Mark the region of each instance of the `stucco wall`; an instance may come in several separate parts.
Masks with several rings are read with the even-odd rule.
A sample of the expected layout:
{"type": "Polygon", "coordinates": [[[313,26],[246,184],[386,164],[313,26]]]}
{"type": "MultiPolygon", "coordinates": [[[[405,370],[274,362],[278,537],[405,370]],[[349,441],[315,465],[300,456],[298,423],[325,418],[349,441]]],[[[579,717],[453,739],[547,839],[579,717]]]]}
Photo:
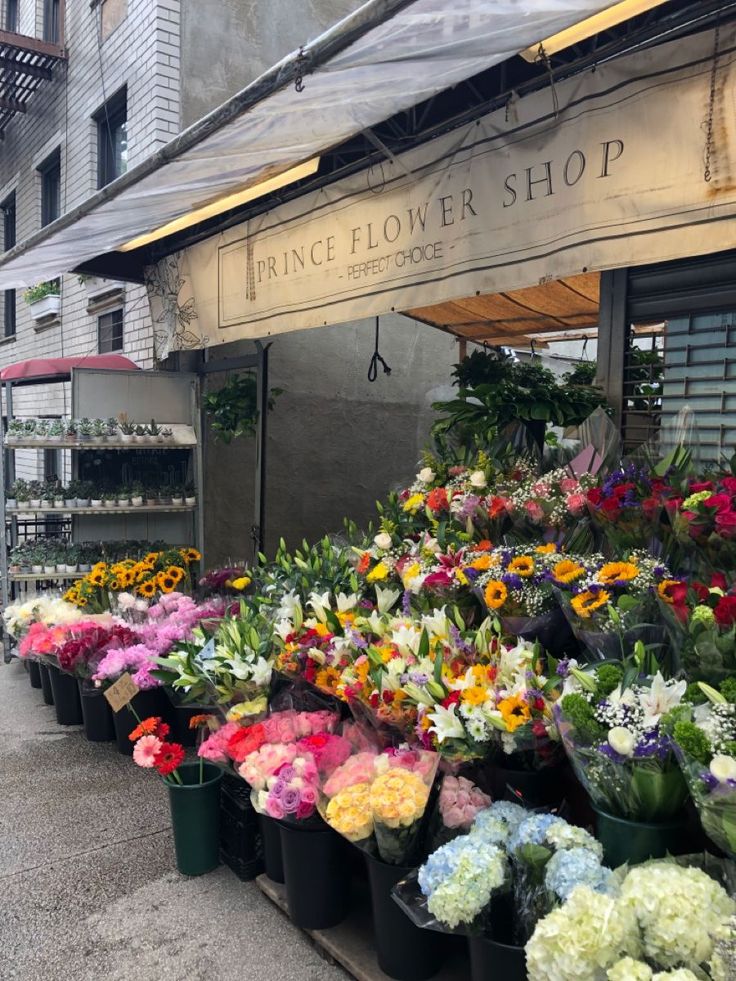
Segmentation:
{"type": "MultiPolygon", "coordinates": [[[[400,316],[381,317],[380,352],[392,369],[390,377],[380,372],[375,384],[368,383],[367,372],[374,345],[374,319],[279,336],[270,351],[270,386],[286,389],[268,418],[266,548],[270,555],[282,535],[291,547],[306,537],[311,542],[326,532],[340,532],[344,515],[363,525],[374,516],[374,502],[412,477],[433,418],[431,402],[451,395],[450,370],[457,357],[457,345],[449,335],[400,316]]],[[[208,434],[206,448],[206,494],[209,504],[204,518],[208,564],[252,556],[250,533],[253,517],[254,479],[254,440],[238,440],[227,446],[217,442],[208,434]]],[[[213,377],[213,388],[226,379],[218,375],[213,377]]]]}

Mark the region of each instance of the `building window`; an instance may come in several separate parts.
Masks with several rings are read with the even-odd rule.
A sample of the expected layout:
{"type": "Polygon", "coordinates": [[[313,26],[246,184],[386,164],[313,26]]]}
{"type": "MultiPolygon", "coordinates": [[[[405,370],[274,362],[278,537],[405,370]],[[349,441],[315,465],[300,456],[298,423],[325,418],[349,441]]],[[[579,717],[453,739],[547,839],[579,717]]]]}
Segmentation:
{"type": "Polygon", "coordinates": [[[98,347],[99,353],[109,353],[123,350],[123,312],[121,308],[98,316],[98,347]]]}
{"type": "Polygon", "coordinates": [[[127,92],[124,88],[104,104],[94,117],[97,128],[98,140],[98,187],[102,188],[127,171],[127,92]]]}
{"type": "MultiPolygon", "coordinates": [[[[3,220],[3,250],[7,251],[16,245],[16,199],[14,191],[0,204],[3,220]]],[[[3,333],[4,337],[14,336],[16,332],[16,290],[5,290],[3,315],[4,329],[3,333]]]]}
{"type": "Polygon", "coordinates": [[[46,226],[58,218],[60,214],[61,173],[60,150],[58,147],[38,168],[41,180],[41,226],[46,226]]]}
{"type": "Polygon", "coordinates": [[[43,40],[50,43],[56,44],[60,44],[60,0],[44,0],[43,40]]]}
{"type": "Polygon", "coordinates": [[[12,32],[17,32],[18,28],[18,0],[6,0],[5,23],[5,30],[12,32]]]}
{"type": "Polygon", "coordinates": [[[54,448],[46,448],[43,452],[43,476],[45,480],[60,480],[62,475],[61,464],[61,453],[60,449],[54,448]]]}

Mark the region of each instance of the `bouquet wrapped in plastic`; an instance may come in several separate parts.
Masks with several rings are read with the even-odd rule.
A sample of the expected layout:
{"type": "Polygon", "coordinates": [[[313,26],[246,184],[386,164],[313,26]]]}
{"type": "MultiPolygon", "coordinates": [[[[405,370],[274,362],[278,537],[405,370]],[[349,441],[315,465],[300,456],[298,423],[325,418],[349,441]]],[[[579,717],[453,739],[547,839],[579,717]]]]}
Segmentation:
{"type": "Polygon", "coordinates": [[[601,555],[562,559],[551,568],[551,576],[557,597],[576,638],[595,660],[620,660],[638,639],[657,651],[660,658],[664,658],[666,635],[657,612],[657,595],[661,586],[671,581],[668,569],[661,561],[644,552],[631,552],[625,561],[605,561],[601,555]]]}
{"type": "Polygon", "coordinates": [[[562,741],[576,774],[596,807],[608,814],[634,821],[654,822],[666,820],[681,809],[687,797],[687,789],[676,759],[671,739],[662,723],[663,717],[679,707],[685,696],[687,686],[685,681],[665,681],[660,672],[652,676],[642,675],[638,666],[626,670],[620,665],[602,664],[587,672],[573,668],[566,682],[567,691],[555,706],[555,714],[562,741]]]}
{"type": "Polygon", "coordinates": [[[711,576],[709,587],[699,581],[667,580],[658,589],[659,609],[668,632],[671,645],[676,656],[678,666],[690,679],[701,680],[715,685],[736,672],[736,594],[733,586],[729,587],[725,576],[721,573],[711,576]]]}
{"type": "Polygon", "coordinates": [[[491,805],[491,798],[469,779],[461,775],[445,774],[442,779],[430,830],[430,847],[434,849],[469,831],[478,813],[491,805]]]}
{"type": "Polygon", "coordinates": [[[333,771],[323,784],[320,811],[326,823],[353,843],[389,864],[398,865],[413,865],[419,858],[423,848],[426,829],[425,817],[439,760],[438,754],[428,751],[401,747],[378,752],[361,748],[333,771]]]}
{"type": "Polygon", "coordinates": [[[538,641],[542,647],[553,653],[560,652],[570,640],[570,630],[555,593],[552,570],[563,561],[553,544],[526,547],[499,547],[488,553],[485,569],[476,580],[476,590],[490,614],[498,617],[505,633],[531,641],[538,641]]]}
{"type": "Polygon", "coordinates": [[[662,521],[665,505],[676,494],[665,478],[645,467],[630,463],[611,472],[600,484],[587,490],[587,502],[590,515],[605,541],[608,553],[617,556],[634,549],[649,548],[654,552],[659,552],[664,535],[662,521]]]}
{"type": "Polygon", "coordinates": [[[736,858],[736,678],[731,677],[722,683],[719,690],[706,685],[699,686],[704,704],[685,708],[671,727],[676,753],[705,832],[714,843],[730,856],[736,858]]]}

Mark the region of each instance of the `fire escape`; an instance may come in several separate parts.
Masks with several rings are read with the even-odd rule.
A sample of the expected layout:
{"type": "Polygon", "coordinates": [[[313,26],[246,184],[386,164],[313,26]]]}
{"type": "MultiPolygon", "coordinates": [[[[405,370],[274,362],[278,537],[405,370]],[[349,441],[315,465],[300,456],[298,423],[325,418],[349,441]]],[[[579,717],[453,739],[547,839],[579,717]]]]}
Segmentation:
{"type": "Polygon", "coordinates": [[[43,83],[52,79],[55,68],[68,60],[64,44],[64,0],[45,0],[43,7],[43,26],[41,38],[18,32],[18,9],[20,5],[17,0],[0,0],[0,96],[0,139],[4,138],[6,127],[16,115],[26,113],[28,104],[34,93],[43,83]]]}

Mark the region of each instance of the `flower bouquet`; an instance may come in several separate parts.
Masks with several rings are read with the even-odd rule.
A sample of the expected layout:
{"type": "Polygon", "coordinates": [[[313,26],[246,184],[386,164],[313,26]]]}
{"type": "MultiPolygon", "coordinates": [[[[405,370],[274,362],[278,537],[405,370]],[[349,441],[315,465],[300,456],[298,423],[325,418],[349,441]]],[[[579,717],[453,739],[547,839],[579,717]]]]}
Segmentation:
{"type": "Polygon", "coordinates": [[[566,902],[539,921],[526,949],[529,981],[559,981],[563,978],[584,978],[594,981],[693,981],[703,978],[728,978],[728,974],[719,975],[718,959],[723,964],[722,954],[727,946],[723,941],[736,905],[722,884],[723,870],[719,862],[703,856],[690,856],[681,859],[653,861],[618,871],[615,890],[601,894],[583,883],[572,889],[566,902]]]}
{"type": "Polygon", "coordinates": [[[720,691],[702,683],[693,700],[708,700],[696,707],[689,706],[671,727],[676,753],[705,832],[716,845],[732,857],[736,859],[736,678],[730,678],[721,683],[720,691]]]}
{"type": "Polygon", "coordinates": [[[664,580],[658,587],[659,608],[670,638],[670,642],[678,660],[678,665],[690,679],[716,684],[736,672],[736,596],[733,585],[730,590],[722,573],[711,576],[710,587],[696,581],[664,580]]]}
{"type": "Polygon", "coordinates": [[[539,476],[528,470],[519,473],[519,478],[505,498],[505,505],[513,524],[513,536],[532,542],[543,536],[547,537],[558,536],[567,530],[578,528],[583,520],[587,519],[588,511],[587,493],[596,480],[589,475],[573,476],[567,468],[561,468],[539,476]]]}
{"type": "Polygon", "coordinates": [[[424,820],[439,759],[436,753],[404,747],[374,753],[364,745],[334,770],[323,785],[320,810],[327,824],[354,844],[391,865],[410,866],[416,863],[424,846],[424,820]]]}
{"type": "Polygon", "coordinates": [[[715,571],[736,572],[736,477],[730,475],[711,480],[690,481],[687,496],[677,501],[677,506],[672,515],[672,524],[675,537],[689,555],[694,571],[706,576],[715,571]]]}
{"type": "Polygon", "coordinates": [[[658,671],[653,677],[641,675],[636,667],[626,671],[622,665],[602,664],[587,672],[573,667],[566,682],[566,692],[555,706],[555,716],[564,747],[577,775],[600,813],[637,822],[662,822],[679,813],[687,797],[687,789],[676,761],[671,739],[662,723],[662,718],[680,706],[686,693],[686,681],[665,681],[658,671]]]}
{"type": "Polygon", "coordinates": [[[674,496],[674,491],[662,477],[632,463],[613,471],[598,485],[587,490],[587,501],[589,512],[595,525],[602,534],[611,554],[615,556],[637,548],[650,547],[656,552],[663,537],[663,531],[661,521],[666,502],[674,496]]]}
{"type": "Polygon", "coordinates": [[[562,559],[551,567],[551,577],[561,606],[578,641],[597,659],[620,660],[626,650],[638,640],[657,648],[663,660],[666,635],[657,615],[657,597],[660,587],[670,581],[670,575],[665,565],[645,552],[634,552],[624,561],[605,561],[600,554],[576,559],[562,559]]]}
{"type": "Polygon", "coordinates": [[[64,595],[65,601],[91,612],[102,612],[113,607],[117,594],[131,590],[142,598],[149,599],[175,592],[191,591],[193,570],[202,557],[193,547],[181,548],[172,548],[157,552],[150,552],[141,559],[128,558],[110,563],[102,561],[95,564],[89,573],[74,583],[64,595]]]}
{"type": "Polygon", "coordinates": [[[491,805],[491,798],[486,794],[469,779],[461,775],[446,774],[442,779],[438,796],[430,833],[430,848],[434,850],[463,834],[469,831],[478,813],[491,805]]]}
{"type": "Polygon", "coordinates": [[[570,630],[557,600],[552,570],[563,563],[576,564],[574,559],[561,560],[553,543],[532,548],[514,547],[495,548],[487,556],[487,561],[482,566],[483,557],[476,558],[474,567],[484,569],[476,580],[476,590],[490,614],[498,617],[505,633],[540,643],[545,649],[555,653],[560,652],[571,639],[570,630]]]}

